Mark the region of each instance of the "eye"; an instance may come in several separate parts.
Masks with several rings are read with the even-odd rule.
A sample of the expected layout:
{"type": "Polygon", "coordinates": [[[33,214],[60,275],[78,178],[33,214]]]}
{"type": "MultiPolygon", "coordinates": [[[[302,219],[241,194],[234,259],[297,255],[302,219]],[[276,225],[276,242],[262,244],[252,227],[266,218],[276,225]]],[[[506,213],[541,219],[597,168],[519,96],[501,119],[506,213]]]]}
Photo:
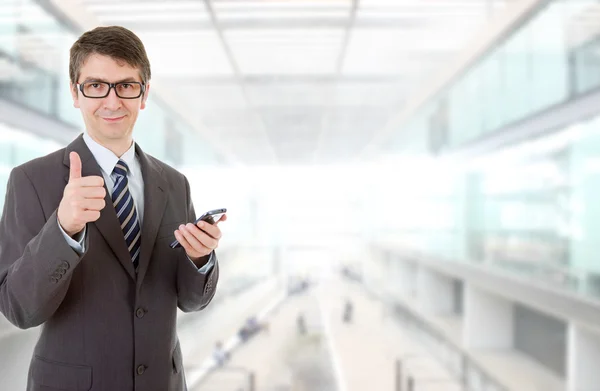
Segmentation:
{"type": "Polygon", "coordinates": [[[126,89],[131,88],[132,86],[131,84],[127,83],[124,83],[120,84],[121,88],[126,89]]]}
{"type": "Polygon", "coordinates": [[[92,83],[88,84],[93,88],[96,89],[100,87],[100,84],[98,83],[92,83]]]}

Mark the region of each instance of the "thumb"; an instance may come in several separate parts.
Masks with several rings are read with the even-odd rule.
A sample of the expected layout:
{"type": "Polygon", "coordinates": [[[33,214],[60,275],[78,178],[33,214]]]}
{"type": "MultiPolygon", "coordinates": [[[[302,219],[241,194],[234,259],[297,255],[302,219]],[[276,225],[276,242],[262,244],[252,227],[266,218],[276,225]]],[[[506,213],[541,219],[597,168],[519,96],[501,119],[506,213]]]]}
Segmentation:
{"type": "Polygon", "coordinates": [[[71,152],[69,156],[70,156],[70,169],[69,180],[81,178],[82,165],[81,160],[77,152],[71,152]]]}

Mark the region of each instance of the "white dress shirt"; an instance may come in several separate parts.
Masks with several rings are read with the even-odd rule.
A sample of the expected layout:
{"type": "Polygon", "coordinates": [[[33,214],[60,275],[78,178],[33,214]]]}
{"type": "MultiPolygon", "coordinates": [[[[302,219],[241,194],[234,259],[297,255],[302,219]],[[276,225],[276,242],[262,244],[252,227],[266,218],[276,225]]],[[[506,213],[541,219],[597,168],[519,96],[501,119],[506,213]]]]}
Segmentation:
{"type": "MultiPolygon", "coordinates": [[[[140,164],[135,152],[135,142],[133,142],[130,148],[119,158],[110,150],[93,140],[86,132],[83,136],[84,141],[100,167],[108,193],[111,195],[114,187],[114,182],[111,175],[115,166],[119,160],[123,160],[127,165],[129,169],[127,176],[129,190],[134,201],[141,228],[142,227],[144,208],[144,183],[140,164]]],[[[71,238],[62,228],[59,223],[60,229],[71,248],[81,255],[85,251],[84,244],[85,244],[86,226],[83,230],[75,239],[71,238]]],[[[206,273],[211,270],[214,263],[213,254],[212,252],[208,263],[198,270],[202,273],[206,273]]],[[[104,207],[109,207],[113,205],[107,205],[104,207]]]]}

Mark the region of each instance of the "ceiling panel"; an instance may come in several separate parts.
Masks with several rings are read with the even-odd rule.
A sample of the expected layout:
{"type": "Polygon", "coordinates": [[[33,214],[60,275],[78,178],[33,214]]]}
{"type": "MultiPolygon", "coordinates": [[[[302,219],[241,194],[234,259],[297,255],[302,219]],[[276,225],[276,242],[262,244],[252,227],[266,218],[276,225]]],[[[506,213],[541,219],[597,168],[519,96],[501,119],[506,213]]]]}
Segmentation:
{"type": "Polygon", "coordinates": [[[153,74],[159,75],[163,77],[181,76],[224,75],[233,75],[233,70],[217,34],[215,31],[176,31],[171,33],[137,32],[143,41],[151,61],[153,74]]]}
{"type": "Polygon", "coordinates": [[[226,11],[233,12],[237,11],[250,12],[258,12],[262,13],[272,11],[279,11],[283,10],[287,11],[308,10],[332,10],[348,8],[352,5],[353,0],[272,0],[264,1],[242,0],[212,0],[213,6],[217,11],[226,11]]]}
{"type": "Polygon", "coordinates": [[[327,84],[321,83],[280,83],[275,82],[267,84],[247,86],[248,94],[253,105],[257,106],[282,107],[313,106],[323,106],[327,105],[327,101],[331,102],[331,98],[328,96],[330,89],[327,84]]]}
{"type": "Polygon", "coordinates": [[[286,74],[325,74],[335,72],[336,62],[341,46],[343,34],[343,29],[299,30],[282,30],[237,30],[224,33],[225,38],[229,45],[243,75],[286,74]]]}
{"type": "Polygon", "coordinates": [[[203,111],[208,110],[228,108],[235,109],[243,108],[247,107],[247,103],[243,95],[241,87],[236,83],[219,84],[217,85],[211,83],[199,82],[196,78],[190,77],[166,77],[160,79],[161,84],[166,84],[170,85],[179,97],[183,100],[192,104],[198,109],[203,111]]]}
{"type": "Polygon", "coordinates": [[[174,94],[176,104],[190,111],[204,130],[212,134],[246,164],[271,164],[274,156],[282,165],[350,160],[387,121],[390,115],[398,111],[425,80],[439,71],[460,52],[495,13],[505,8],[507,2],[500,0],[359,0],[229,0],[81,0],[91,12],[104,24],[119,24],[134,30],[144,42],[152,64],[153,77],[174,94]]]}
{"type": "Polygon", "coordinates": [[[324,129],[319,139],[318,148],[315,158],[320,162],[328,162],[341,161],[350,159],[361,150],[362,150],[371,138],[374,130],[379,129],[384,126],[392,113],[392,109],[379,107],[362,107],[358,110],[352,107],[342,107],[328,111],[324,119],[324,129]]]}
{"type": "Polygon", "coordinates": [[[320,133],[325,112],[322,108],[316,107],[306,107],[282,108],[279,107],[275,108],[260,108],[258,111],[262,118],[268,134],[269,138],[275,145],[288,142],[290,140],[298,140],[298,138],[315,137],[320,133]]]}
{"type": "Polygon", "coordinates": [[[226,134],[229,136],[233,136],[237,135],[244,136],[260,131],[262,126],[262,120],[256,111],[245,109],[214,109],[201,112],[199,114],[204,125],[216,131],[221,135],[226,134]]]}
{"type": "Polygon", "coordinates": [[[357,29],[352,31],[342,71],[345,75],[364,74],[381,74],[400,75],[406,73],[413,73],[421,69],[427,63],[436,62],[440,64],[445,60],[448,54],[456,53],[459,48],[465,45],[466,41],[473,36],[468,29],[439,29],[432,31],[428,29],[357,29]]]}

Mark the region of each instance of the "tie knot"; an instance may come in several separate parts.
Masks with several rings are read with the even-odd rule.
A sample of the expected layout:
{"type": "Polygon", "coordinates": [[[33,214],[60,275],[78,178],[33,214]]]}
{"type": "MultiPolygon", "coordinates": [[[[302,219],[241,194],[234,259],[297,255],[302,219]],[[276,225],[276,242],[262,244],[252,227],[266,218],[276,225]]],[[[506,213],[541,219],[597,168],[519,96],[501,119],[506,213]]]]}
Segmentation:
{"type": "Polygon", "coordinates": [[[128,170],[129,170],[127,165],[123,160],[119,160],[115,166],[113,172],[118,175],[125,176],[127,176],[128,170]]]}

